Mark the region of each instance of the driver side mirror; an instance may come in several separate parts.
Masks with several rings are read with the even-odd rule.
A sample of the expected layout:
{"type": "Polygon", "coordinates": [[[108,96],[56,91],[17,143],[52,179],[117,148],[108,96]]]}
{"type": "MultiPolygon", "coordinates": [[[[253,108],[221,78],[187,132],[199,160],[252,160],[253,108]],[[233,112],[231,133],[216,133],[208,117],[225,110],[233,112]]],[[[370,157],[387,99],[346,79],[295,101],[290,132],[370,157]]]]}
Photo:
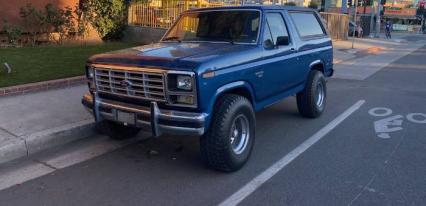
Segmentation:
{"type": "Polygon", "coordinates": [[[267,49],[273,49],[275,46],[271,39],[268,39],[264,41],[264,47],[267,49]]]}
{"type": "Polygon", "coordinates": [[[284,45],[283,46],[289,45],[290,41],[289,43],[289,37],[287,36],[278,36],[276,42],[276,46],[284,45]]]}

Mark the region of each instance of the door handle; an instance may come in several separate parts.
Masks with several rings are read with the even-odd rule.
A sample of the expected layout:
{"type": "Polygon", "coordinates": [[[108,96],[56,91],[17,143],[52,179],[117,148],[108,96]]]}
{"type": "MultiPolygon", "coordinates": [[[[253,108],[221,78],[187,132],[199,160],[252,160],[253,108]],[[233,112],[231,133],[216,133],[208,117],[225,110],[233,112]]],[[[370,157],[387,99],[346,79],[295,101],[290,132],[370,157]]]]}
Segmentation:
{"type": "Polygon", "coordinates": [[[255,75],[260,78],[262,78],[264,73],[263,69],[262,71],[259,71],[255,72],[255,75]]]}
{"type": "Polygon", "coordinates": [[[296,49],[295,48],[291,48],[290,51],[296,51],[296,49]]]}

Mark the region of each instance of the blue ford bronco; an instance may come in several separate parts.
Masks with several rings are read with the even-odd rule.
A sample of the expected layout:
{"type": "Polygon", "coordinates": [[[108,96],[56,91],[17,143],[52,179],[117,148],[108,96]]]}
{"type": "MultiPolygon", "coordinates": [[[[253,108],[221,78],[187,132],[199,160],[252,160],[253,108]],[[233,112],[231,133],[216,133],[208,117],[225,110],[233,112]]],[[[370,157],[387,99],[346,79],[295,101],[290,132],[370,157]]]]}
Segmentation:
{"type": "Polygon", "coordinates": [[[183,12],[175,23],[165,34],[159,43],[96,55],[89,59],[86,67],[89,90],[83,97],[82,103],[94,116],[99,128],[113,138],[121,139],[134,136],[142,129],[151,131],[154,137],[165,133],[200,136],[200,148],[202,157],[210,168],[228,172],[237,170],[245,164],[249,157],[254,144],[256,123],[255,112],[263,109],[291,95],[296,95],[298,109],[301,115],[311,118],[319,117],[325,108],[327,95],[326,78],[333,75],[333,60],[332,43],[318,13],[308,8],[273,6],[241,6],[197,9],[183,12]]]}

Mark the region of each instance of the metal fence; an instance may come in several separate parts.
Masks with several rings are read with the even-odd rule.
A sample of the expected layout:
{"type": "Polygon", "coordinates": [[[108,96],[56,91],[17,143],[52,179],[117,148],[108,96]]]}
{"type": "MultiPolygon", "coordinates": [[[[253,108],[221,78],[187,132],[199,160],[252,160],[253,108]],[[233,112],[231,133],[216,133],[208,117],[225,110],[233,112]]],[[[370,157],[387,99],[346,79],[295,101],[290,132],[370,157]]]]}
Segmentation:
{"type": "Polygon", "coordinates": [[[169,28],[179,15],[181,13],[186,10],[193,8],[197,8],[214,7],[236,5],[241,5],[240,1],[237,0],[233,1],[212,1],[208,2],[203,0],[190,1],[186,0],[149,0],[151,1],[137,2],[131,2],[129,9],[128,21],[129,25],[133,25],[150,27],[155,28],[169,28]]]}
{"type": "MultiPolygon", "coordinates": [[[[132,26],[138,26],[154,28],[169,28],[182,12],[189,9],[194,8],[216,7],[221,6],[236,6],[241,5],[243,1],[247,4],[276,4],[280,5],[285,4],[289,0],[219,0],[215,1],[197,0],[145,0],[143,1],[134,1],[130,4],[128,16],[128,23],[132,26]]],[[[349,18],[348,15],[333,13],[320,13],[326,22],[330,35],[334,39],[347,39],[349,18]]],[[[296,0],[290,0],[294,2],[296,0]]]]}

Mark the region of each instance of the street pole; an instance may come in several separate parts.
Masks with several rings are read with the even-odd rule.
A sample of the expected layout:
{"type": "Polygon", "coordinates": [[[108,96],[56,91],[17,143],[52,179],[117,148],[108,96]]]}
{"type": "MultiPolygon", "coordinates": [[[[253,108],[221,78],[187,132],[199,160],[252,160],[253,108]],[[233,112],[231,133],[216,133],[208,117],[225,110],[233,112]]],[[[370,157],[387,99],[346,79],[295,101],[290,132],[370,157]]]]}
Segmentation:
{"type": "Polygon", "coordinates": [[[356,29],[355,27],[353,33],[352,38],[353,36],[352,43],[352,49],[354,49],[355,34],[358,27],[357,23],[357,19],[355,18],[357,18],[357,14],[358,0],[355,0],[355,4],[354,7],[355,5],[354,14],[354,20],[356,27],[356,29]]]}
{"type": "Polygon", "coordinates": [[[378,0],[377,12],[376,25],[376,33],[375,37],[378,38],[380,37],[380,29],[381,19],[380,15],[381,11],[381,4],[380,0],[378,0]]]}
{"type": "Polygon", "coordinates": [[[374,15],[375,7],[375,3],[373,2],[372,6],[371,4],[370,15],[371,13],[370,20],[370,24],[369,37],[372,38],[375,36],[373,32],[374,28],[374,15]]]}

